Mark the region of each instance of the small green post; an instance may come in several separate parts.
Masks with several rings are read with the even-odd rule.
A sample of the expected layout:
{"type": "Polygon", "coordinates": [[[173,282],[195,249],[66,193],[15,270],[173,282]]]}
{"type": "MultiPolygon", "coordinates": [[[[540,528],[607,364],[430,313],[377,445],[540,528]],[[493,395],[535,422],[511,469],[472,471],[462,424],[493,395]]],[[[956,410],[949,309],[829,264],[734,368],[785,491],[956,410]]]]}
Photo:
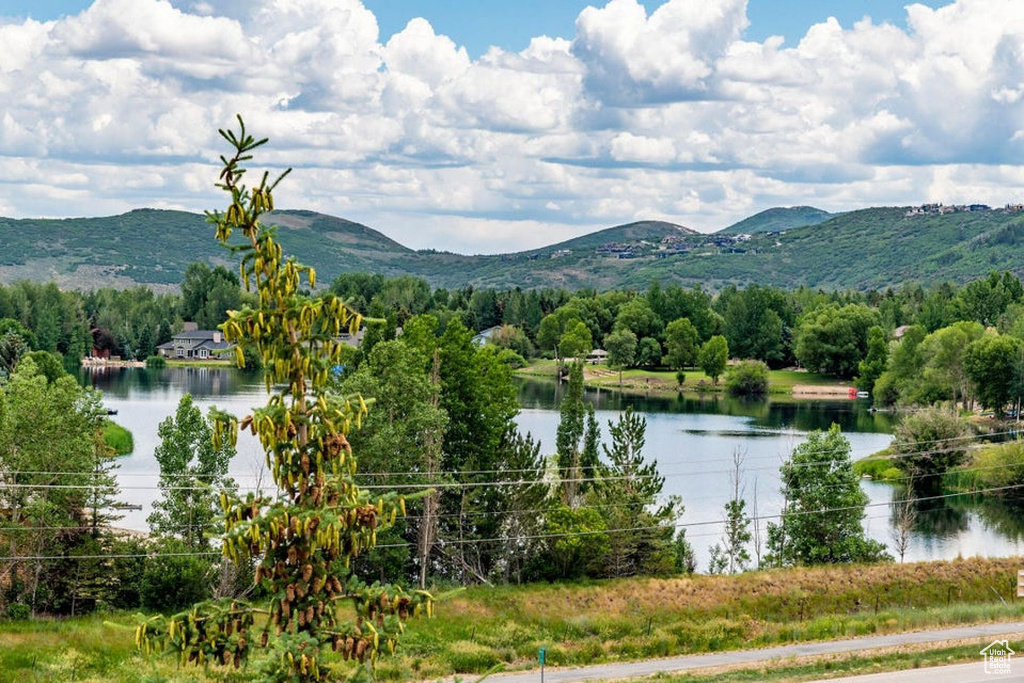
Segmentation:
{"type": "Polygon", "coordinates": [[[546,653],[544,648],[540,648],[538,657],[539,657],[540,670],[541,674],[541,683],[544,683],[544,675],[545,655],[546,653]]]}

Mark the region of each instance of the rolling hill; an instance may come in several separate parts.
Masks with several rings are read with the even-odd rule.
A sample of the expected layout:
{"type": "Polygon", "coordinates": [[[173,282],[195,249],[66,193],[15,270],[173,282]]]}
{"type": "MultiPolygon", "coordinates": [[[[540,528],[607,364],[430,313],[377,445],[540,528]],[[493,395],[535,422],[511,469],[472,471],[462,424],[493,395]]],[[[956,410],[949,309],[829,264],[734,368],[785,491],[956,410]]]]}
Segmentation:
{"type": "MultiPolygon", "coordinates": [[[[408,274],[425,278],[434,286],[544,287],[645,288],[654,280],[717,289],[730,284],[870,289],[910,282],[967,281],[1004,268],[1024,276],[1024,225],[1024,210],[883,206],[835,215],[820,223],[778,231],[751,229],[810,214],[814,209],[784,209],[747,224],[746,232],[701,234],[669,222],[644,221],[605,229],[540,249],[500,255],[471,256],[433,251],[413,251],[366,225],[308,211],[278,211],[272,216],[286,251],[317,269],[320,282],[326,283],[342,272],[367,271],[389,275],[408,274]]],[[[230,264],[230,255],[216,244],[202,215],[173,211],[142,209],[114,217],[53,220],[0,220],[0,281],[53,280],[63,287],[82,288],[144,284],[159,289],[176,287],[190,261],[230,264]]]]}
{"type": "Polygon", "coordinates": [[[809,206],[800,206],[796,207],[775,207],[760,212],[721,230],[718,234],[754,234],[766,232],[779,232],[801,227],[820,224],[837,215],[809,206]]]}

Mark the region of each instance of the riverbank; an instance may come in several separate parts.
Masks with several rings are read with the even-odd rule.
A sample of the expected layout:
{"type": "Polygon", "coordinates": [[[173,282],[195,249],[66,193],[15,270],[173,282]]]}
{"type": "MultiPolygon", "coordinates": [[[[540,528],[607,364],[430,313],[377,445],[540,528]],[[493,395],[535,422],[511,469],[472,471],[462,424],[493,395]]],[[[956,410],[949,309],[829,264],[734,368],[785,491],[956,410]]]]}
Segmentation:
{"type": "MultiPolygon", "coordinates": [[[[716,385],[710,377],[697,368],[686,369],[684,382],[679,385],[675,371],[663,370],[629,369],[621,372],[621,384],[619,372],[602,364],[584,366],[584,384],[589,387],[652,395],[673,396],[679,393],[725,393],[724,375],[716,385]]],[[[800,370],[770,370],[769,375],[769,394],[773,397],[789,397],[797,399],[850,399],[850,389],[857,390],[853,383],[840,381],[833,377],[800,370]]],[[[524,368],[515,371],[517,375],[534,379],[547,379],[554,380],[557,376],[555,360],[535,359],[524,368]]]]}
{"type": "MultiPolygon", "coordinates": [[[[481,673],[498,664],[510,670],[535,669],[538,648],[545,648],[549,666],[580,665],[838,639],[861,635],[904,632],[948,625],[1014,620],[1023,616],[1024,608],[1013,601],[1019,557],[918,563],[840,566],[757,571],[731,577],[706,576],[602,580],[583,584],[536,584],[523,586],[473,587],[438,605],[435,618],[411,621],[397,658],[382,659],[377,668],[380,680],[433,680],[455,674],[481,673]]],[[[132,615],[118,614],[65,620],[0,623],[0,680],[64,680],[76,670],[76,681],[137,681],[142,671],[158,680],[243,681],[244,675],[180,668],[169,658],[143,658],[132,648],[132,615]]],[[[331,667],[342,677],[350,665],[332,658],[331,667]]]]}

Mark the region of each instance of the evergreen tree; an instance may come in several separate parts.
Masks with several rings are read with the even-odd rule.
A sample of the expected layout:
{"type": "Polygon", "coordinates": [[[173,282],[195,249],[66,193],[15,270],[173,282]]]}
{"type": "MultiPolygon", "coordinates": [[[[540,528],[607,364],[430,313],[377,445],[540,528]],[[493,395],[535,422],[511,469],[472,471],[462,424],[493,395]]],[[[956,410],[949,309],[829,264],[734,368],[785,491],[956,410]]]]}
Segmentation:
{"type": "Polygon", "coordinates": [[[519,583],[533,577],[536,572],[535,565],[544,547],[544,520],[547,508],[551,507],[550,486],[544,481],[545,459],[540,453],[540,442],[534,441],[530,434],[523,435],[511,427],[502,439],[499,471],[495,474],[496,480],[509,483],[497,487],[502,519],[501,536],[506,539],[501,549],[497,567],[503,581],[519,583]]]}
{"type": "Polygon", "coordinates": [[[616,422],[609,422],[610,446],[604,445],[603,450],[607,464],[603,469],[602,476],[592,495],[592,499],[599,502],[608,530],[608,552],[604,572],[611,576],[627,576],[639,574],[667,574],[675,570],[676,562],[673,540],[676,520],[683,512],[677,500],[659,501],[665,478],[659,474],[656,461],[645,461],[642,451],[646,441],[646,420],[629,406],[616,422]]]}
{"type": "Polygon", "coordinates": [[[371,493],[356,483],[357,464],[346,435],[368,412],[363,398],[332,395],[328,380],[342,353],[341,330],[356,331],[362,320],[334,295],[311,299],[302,290],[315,287],[315,272],[291,259],[284,260],[273,229],[263,226],[259,218],[273,209],[273,191],[283,176],[269,183],[267,174],[250,186],[242,186],[243,164],[264,141],[248,135],[239,117],[240,131],[219,131],[235,151],[224,157],[219,186],[231,196],[228,210],[208,215],[220,243],[241,254],[243,281],[256,291],[255,308],[234,309],[222,327],[226,340],[236,344],[236,364],[243,365],[245,348],[257,348],[264,366],[269,402],[240,421],[225,413],[214,413],[214,448],[224,440],[233,443],[239,428],[250,429],[264,447],[279,494],[271,497],[249,493],[244,500],[222,492],[221,500],[225,530],[222,546],[226,556],[240,566],[256,562],[255,579],[264,608],[240,599],[208,601],[168,617],[158,615],[139,623],[135,639],[143,648],[172,649],[185,661],[207,666],[210,662],[241,666],[254,647],[273,648],[258,676],[263,681],[326,681],[330,674],[322,664],[322,649],[329,645],[349,659],[374,661],[382,651],[393,651],[404,620],[423,609],[430,613],[433,599],[425,593],[408,594],[399,587],[378,583],[368,585],[347,570],[353,557],[374,547],[380,534],[404,508],[404,498],[393,493],[371,493]],[[357,619],[339,621],[339,605],[345,602],[357,619]],[[242,240],[229,242],[237,230],[242,240]],[[267,616],[256,623],[257,610],[267,616]]]}

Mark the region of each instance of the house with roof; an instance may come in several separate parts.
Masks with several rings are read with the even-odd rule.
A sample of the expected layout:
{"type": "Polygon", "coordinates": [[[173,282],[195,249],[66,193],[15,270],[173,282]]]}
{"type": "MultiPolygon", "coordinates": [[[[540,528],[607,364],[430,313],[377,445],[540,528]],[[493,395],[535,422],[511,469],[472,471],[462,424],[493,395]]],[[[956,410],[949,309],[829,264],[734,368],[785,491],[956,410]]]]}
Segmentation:
{"type": "Polygon", "coordinates": [[[183,331],[173,336],[171,341],[158,346],[157,351],[162,357],[184,360],[201,360],[222,358],[224,353],[233,349],[234,345],[224,340],[221,330],[199,330],[197,324],[193,322],[186,322],[183,331]]]}
{"type": "Polygon", "coordinates": [[[472,339],[472,342],[477,346],[482,346],[488,342],[495,333],[501,329],[502,325],[496,325],[478,332],[472,339]]]}

